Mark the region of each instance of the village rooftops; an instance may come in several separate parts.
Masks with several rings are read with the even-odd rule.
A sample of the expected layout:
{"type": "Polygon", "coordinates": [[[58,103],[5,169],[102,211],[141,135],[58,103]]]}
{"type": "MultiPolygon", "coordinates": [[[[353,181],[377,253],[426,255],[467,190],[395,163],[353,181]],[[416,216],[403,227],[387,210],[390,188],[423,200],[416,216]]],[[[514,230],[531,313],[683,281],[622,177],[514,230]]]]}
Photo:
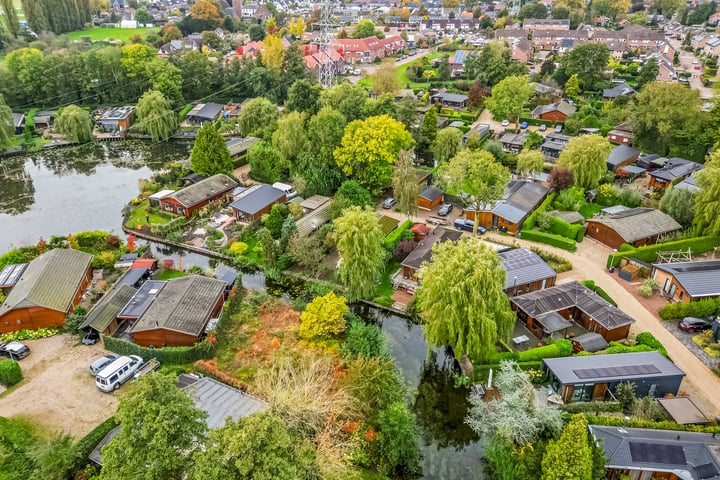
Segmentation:
{"type": "Polygon", "coordinates": [[[148,280],[139,288],[135,294],[117,314],[117,318],[132,319],[137,319],[147,310],[154,299],[164,287],[166,283],[165,281],[153,280],[148,280]]]}
{"type": "Polygon", "coordinates": [[[100,120],[110,121],[117,120],[121,120],[126,118],[130,116],[135,110],[135,106],[125,106],[121,107],[117,107],[107,110],[100,116],[100,120]]]}
{"type": "Polygon", "coordinates": [[[709,261],[683,262],[661,263],[652,264],[654,268],[671,274],[687,293],[691,298],[714,297],[720,296],[720,260],[711,260],[709,261]]]}
{"type": "Polygon", "coordinates": [[[224,108],[224,105],[219,104],[215,103],[207,103],[205,104],[198,104],[189,111],[186,117],[191,117],[196,119],[200,121],[213,121],[220,115],[224,108]]]}
{"type": "Polygon", "coordinates": [[[653,171],[649,175],[662,180],[671,181],[679,177],[684,177],[695,171],[701,170],[704,165],[680,158],[675,157],[666,161],[662,168],[653,171]]]}
{"type": "Polygon", "coordinates": [[[168,195],[163,198],[170,198],[175,200],[186,207],[191,207],[200,203],[218,194],[228,191],[238,184],[228,176],[223,174],[216,174],[168,195]]]}

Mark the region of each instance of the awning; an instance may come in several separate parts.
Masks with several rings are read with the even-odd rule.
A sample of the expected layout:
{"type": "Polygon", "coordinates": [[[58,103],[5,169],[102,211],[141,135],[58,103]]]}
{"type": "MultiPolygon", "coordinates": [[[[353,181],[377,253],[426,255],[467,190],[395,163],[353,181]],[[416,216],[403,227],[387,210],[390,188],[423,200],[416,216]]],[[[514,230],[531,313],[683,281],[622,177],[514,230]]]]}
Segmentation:
{"type": "Polygon", "coordinates": [[[573,325],[558,313],[556,312],[551,312],[546,314],[538,316],[537,320],[544,328],[548,333],[551,333],[562,330],[573,325]]]}

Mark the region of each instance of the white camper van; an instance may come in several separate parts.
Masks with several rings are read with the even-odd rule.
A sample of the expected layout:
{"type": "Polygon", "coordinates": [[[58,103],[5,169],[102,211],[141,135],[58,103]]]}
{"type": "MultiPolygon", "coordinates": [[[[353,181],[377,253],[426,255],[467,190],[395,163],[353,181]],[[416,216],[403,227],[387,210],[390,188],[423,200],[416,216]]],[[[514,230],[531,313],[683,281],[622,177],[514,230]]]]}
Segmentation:
{"type": "Polygon", "coordinates": [[[287,200],[294,198],[297,194],[291,185],[286,184],[279,182],[277,182],[272,185],[273,188],[280,190],[285,193],[287,200]]]}
{"type": "Polygon", "coordinates": [[[107,393],[117,389],[125,382],[133,378],[134,374],[143,363],[143,359],[135,354],[128,356],[122,356],[114,361],[99,372],[96,377],[96,386],[102,391],[107,393]]]}

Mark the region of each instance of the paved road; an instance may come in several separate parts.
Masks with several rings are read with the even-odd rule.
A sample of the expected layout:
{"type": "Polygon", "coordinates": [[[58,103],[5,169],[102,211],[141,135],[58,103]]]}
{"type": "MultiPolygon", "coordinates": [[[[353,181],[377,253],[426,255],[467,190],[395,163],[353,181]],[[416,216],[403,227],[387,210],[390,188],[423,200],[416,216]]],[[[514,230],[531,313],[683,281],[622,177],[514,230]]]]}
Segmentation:
{"type": "Polygon", "coordinates": [[[679,56],[680,66],[677,68],[678,72],[682,70],[689,72],[691,72],[690,85],[693,89],[699,90],[702,99],[710,99],[714,96],[713,89],[703,86],[701,77],[702,71],[702,66],[703,62],[696,58],[693,52],[689,52],[682,50],[680,40],[671,39],[670,44],[675,50],[679,52],[679,56]],[[701,70],[694,70],[695,65],[700,65],[701,70]],[[692,63],[696,60],[697,64],[692,63]]]}

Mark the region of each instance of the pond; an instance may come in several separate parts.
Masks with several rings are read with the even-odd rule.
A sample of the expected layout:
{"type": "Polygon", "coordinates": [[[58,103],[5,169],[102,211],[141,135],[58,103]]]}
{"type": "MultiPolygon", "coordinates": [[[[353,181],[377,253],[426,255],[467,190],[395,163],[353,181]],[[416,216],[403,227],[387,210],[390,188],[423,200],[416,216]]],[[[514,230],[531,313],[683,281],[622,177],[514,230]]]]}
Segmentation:
{"type": "Polygon", "coordinates": [[[166,163],[188,157],[190,145],[182,142],[155,144],[140,142],[108,142],[41,152],[28,156],[0,160],[0,253],[15,247],[37,243],[42,236],[46,240],[53,235],[65,235],[82,230],[105,230],[121,235],[121,213],[123,206],[138,194],[138,181],[149,177],[166,163]]]}

